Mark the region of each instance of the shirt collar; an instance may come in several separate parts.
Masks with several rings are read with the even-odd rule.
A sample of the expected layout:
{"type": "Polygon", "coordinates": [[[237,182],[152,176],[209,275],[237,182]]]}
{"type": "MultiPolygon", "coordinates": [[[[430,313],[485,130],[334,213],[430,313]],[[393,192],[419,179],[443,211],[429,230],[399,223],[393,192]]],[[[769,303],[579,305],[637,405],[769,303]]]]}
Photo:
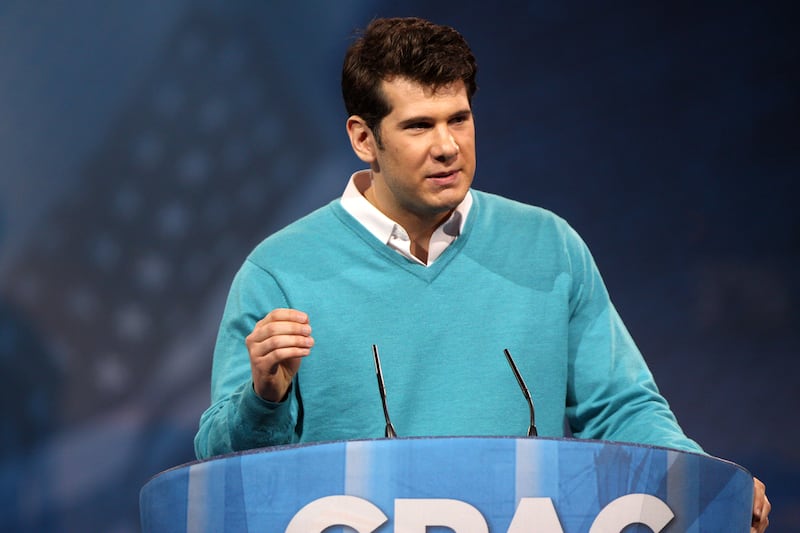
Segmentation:
{"type": "MultiPolygon", "coordinates": [[[[355,218],[371,233],[382,242],[393,247],[403,255],[421,263],[418,258],[410,254],[408,250],[410,243],[403,246],[403,241],[409,241],[406,230],[384,214],[368,201],[363,194],[370,184],[372,179],[371,170],[363,170],[354,173],[350,178],[341,199],[341,206],[355,218]]],[[[437,228],[432,236],[429,248],[429,254],[428,265],[432,263],[462,232],[473,201],[470,191],[445,222],[437,228]]]]}

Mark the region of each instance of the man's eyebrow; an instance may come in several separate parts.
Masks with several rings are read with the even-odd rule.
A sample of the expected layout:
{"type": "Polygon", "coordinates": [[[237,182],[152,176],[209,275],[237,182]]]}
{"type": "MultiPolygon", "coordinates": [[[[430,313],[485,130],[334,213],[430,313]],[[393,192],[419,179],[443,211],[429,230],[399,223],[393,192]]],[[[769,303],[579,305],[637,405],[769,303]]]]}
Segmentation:
{"type": "MultiPolygon", "coordinates": [[[[434,122],[435,120],[432,116],[422,115],[407,118],[398,122],[399,127],[404,127],[419,123],[423,123],[434,122]]],[[[448,116],[448,120],[459,117],[469,117],[472,113],[471,109],[465,108],[452,113],[448,116]]]]}
{"type": "Polygon", "coordinates": [[[399,121],[398,124],[401,127],[409,126],[415,124],[420,123],[431,122],[435,119],[431,118],[433,117],[420,115],[421,116],[415,116],[399,121]]]}

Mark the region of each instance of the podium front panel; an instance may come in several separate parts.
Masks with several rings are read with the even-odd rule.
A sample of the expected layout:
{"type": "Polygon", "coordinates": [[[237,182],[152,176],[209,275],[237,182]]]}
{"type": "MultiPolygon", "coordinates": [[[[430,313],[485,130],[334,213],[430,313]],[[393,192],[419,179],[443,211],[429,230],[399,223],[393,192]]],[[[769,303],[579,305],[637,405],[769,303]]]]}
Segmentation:
{"type": "Polygon", "coordinates": [[[308,533],[342,531],[365,533],[425,533],[428,526],[458,533],[523,533],[534,531],[597,533],[601,531],[712,532],[749,533],[753,483],[751,474],[735,464],[708,456],[655,447],[570,439],[461,437],[457,438],[412,438],[337,442],[256,450],[188,464],[160,473],[142,488],[140,501],[143,532],[212,532],[235,531],[308,533]]]}

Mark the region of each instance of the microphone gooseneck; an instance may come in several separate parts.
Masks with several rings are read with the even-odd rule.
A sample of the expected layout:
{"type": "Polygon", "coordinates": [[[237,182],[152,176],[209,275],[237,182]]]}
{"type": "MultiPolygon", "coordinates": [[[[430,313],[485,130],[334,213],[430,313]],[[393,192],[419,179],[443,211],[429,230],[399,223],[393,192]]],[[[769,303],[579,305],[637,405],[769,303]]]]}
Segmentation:
{"type": "Polygon", "coordinates": [[[535,413],[534,406],[531,395],[514,361],[508,349],[504,349],[504,353],[509,364],[515,376],[521,390],[528,404],[530,415],[530,424],[526,435],[534,437],[538,436],[538,432],[535,423],[535,413]]]}
{"type": "Polygon", "coordinates": [[[385,438],[395,438],[397,435],[395,430],[390,420],[387,404],[385,388],[377,346],[373,343],[372,347],[380,396],[386,424],[385,429],[385,438]]]}

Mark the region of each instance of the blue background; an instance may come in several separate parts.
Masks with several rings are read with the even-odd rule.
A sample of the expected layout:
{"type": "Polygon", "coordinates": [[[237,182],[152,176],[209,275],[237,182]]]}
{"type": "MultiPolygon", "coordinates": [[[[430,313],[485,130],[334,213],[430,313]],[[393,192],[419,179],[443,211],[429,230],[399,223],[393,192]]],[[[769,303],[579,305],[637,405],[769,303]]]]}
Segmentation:
{"type": "Polygon", "coordinates": [[[38,3],[8,0],[0,4],[0,504],[0,530],[137,532],[139,490],[152,474],[193,458],[192,438],[208,397],[212,346],[229,282],[247,252],[265,235],[341,193],[349,173],[361,166],[347,143],[338,85],[341,60],[352,30],[378,15],[417,15],[456,26],[471,43],[480,64],[479,90],[474,103],[478,133],[478,168],[475,187],[552,209],[572,223],[591,247],[615,302],[685,430],[713,454],[743,464],[767,483],[774,506],[771,531],[800,531],[800,452],[797,423],[798,391],[800,218],[794,205],[798,188],[798,49],[791,12],[780,3],[508,2],[288,2],[188,0],[101,3],[84,1],[38,3]]]}

